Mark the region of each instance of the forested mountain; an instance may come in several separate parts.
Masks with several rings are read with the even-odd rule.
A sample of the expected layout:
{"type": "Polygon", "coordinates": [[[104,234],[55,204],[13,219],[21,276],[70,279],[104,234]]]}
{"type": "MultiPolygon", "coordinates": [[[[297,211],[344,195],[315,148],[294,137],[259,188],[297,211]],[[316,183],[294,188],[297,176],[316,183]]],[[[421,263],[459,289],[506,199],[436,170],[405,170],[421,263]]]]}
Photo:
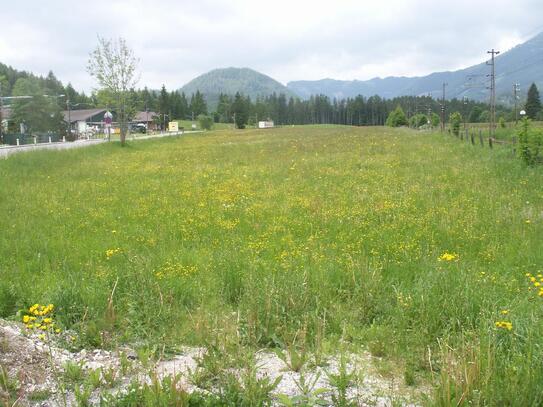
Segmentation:
{"type": "MultiPolygon", "coordinates": [[[[84,92],[77,92],[69,82],[65,87],[55,76],[51,70],[45,78],[26,71],[22,71],[15,69],[10,66],[0,63],[0,96],[20,96],[32,89],[34,93],[43,93],[52,96],[66,95],[70,100],[72,104],[85,103],[92,103],[91,97],[86,96],[84,92]]],[[[58,103],[65,103],[65,98],[62,98],[63,102],[58,103]]]]}
{"type": "Polygon", "coordinates": [[[181,91],[188,95],[194,94],[198,91],[202,93],[211,109],[215,109],[218,104],[219,96],[223,94],[232,96],[237,92],[249,97],[254,100],[258,97],[265,97],[274,94],[284,94],[287,98],[296,96],[293,92],[283,85],[270,77],[248,68],[226,68],[222,69],[216,69],[195,78],[182,87],[181,91]]]}
{"type": "MultiPolygon", "coordinates": [[[[446,94],[447,99],[466,97],[480,101],[487,100],[489,96],[488,88],[490,68],[485,61],[477,65],[464,69],[451,72],[440,72],[421,77],[398,77],[376,78],[365,81],[344,81],[329,79],[314,81],[292,81],[287,84],[288,88],[303,98],[308,98],[312,95],[319,94],[324,94],[332,98],[351,98],[360,94],[367,97],[377,95],[387,98],[391,98],[403,95],[430,95],[434,97],[441,97],[443,83],[447,83],[446,94]]],[[[543,32],[526,42],[512,49],[497,56],[495,61],[496,77],[496,89],[499,102],[508,104],[513,100],[512,89],[514,83],[520,83],[522,99],[533,81],[543,89],[543,71],[540,67],[543,63],[543,32]]]]}

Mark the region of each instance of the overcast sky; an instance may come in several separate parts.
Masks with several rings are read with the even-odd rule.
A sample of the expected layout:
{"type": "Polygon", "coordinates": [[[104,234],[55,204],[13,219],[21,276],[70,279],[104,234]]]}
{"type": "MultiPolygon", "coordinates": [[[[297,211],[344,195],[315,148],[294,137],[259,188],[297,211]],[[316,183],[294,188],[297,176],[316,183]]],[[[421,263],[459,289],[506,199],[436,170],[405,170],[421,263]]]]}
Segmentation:
{"type": "Polygon", "coordinates": [[[0,61],[19,69],[45,75],[51,69],[63,83],[71,82],[77,89],[88,91],[95,85],[85,70],[89,54],[97,44],[97,34],[107,38],[124,37],[140,59],[141,87],[159,88],[163,83],[170,89],[178,88],[196,76],[215,68],[235,66],[253,68],[282,82],[328,78],[368,80],[373,77],[422,75],[437,71],[458,69],[484,60],[486,51],[492,47],[504,51],[543,30],[543,5],[540,0],[458,0],[454,1],[432,0],[322,0],[199,0],[115,1],[95,0],[91,2],[59,0],[38,1],[30,0],[11,2],[0,0],[0,61]]]}

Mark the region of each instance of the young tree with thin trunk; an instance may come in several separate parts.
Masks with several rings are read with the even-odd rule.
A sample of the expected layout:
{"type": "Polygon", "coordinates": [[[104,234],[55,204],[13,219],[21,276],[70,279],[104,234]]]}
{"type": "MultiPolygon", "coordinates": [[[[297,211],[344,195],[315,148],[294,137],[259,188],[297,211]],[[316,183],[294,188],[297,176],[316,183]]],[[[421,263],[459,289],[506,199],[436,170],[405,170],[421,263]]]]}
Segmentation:
{"type": "Polygon", "coordinates": [[[125,145],[126,136],[128,121],[131,119],[130,114],[135,110],[133,104],[134,100],[129,91],[134,88],[138,81],[136,71],[138,61],[124,39],[119,37],[117,40],[107,40],[98,36],[98,46],[90,55],[87,68],[88,73],[96,79],[100,87],[111,95],[114,105],[113,105],[120,128],[120,137],[121,145],[125,145]]]}

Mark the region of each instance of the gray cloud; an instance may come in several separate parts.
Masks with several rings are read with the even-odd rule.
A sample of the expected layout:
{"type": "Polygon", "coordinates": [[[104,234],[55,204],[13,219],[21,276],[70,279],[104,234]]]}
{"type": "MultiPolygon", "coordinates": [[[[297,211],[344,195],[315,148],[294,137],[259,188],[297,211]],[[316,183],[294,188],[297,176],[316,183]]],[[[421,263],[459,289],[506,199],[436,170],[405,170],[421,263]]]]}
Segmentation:
{"type": "Polygon", "coordinates": [[[437,2],[433,0],[383,0],[379,2],[340,0],[334,3],[322,0],[277,0],[270,2],[243,0],[157,1],[95,0],[92,4],[60,0],[20,2],[2,8],[3,33],[0,39],[0,62],[43,75],[51,69],[64,82],[70,81],[77,88],[88,91],[95,85],[85,71],[88,56],[96,44],[97,35],[108,37],[124,37],[140,59],[141,86],[177,88],[196,76],[213,68],[231,66],[247,66],[267,74],[284,83],[291,80],[331,78],[344,79],[367,79],[377,76],[404,75],[421,75],[435,71],[457,69],[484,60],[487,48],[508,48],[543,30],[543,10],[539,0],[520,0],[513,4],[505,0],[459,1],[437,2]]]}

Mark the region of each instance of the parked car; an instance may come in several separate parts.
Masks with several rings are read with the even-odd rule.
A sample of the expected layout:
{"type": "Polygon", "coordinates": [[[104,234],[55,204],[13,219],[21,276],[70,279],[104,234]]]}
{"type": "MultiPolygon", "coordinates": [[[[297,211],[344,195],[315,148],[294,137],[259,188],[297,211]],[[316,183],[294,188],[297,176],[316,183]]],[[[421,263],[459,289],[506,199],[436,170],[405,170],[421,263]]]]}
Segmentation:
{"type": "Polygon", "coordinates": [[[141,123],[136,123],[138,124],[132,124],[130,127],[130,131],[136,133],[146,133],[147,129],[145,124],[141,123]]]}

